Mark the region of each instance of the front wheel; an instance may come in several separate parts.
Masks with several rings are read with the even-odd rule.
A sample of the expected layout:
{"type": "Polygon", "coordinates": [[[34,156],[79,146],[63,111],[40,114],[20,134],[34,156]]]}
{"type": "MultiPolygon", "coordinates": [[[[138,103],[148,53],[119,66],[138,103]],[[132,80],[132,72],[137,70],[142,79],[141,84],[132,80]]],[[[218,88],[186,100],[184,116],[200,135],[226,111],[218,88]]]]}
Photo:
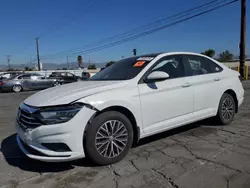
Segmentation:
{"type": "Polygon", "coordinates": [[[126,156],[130,149],[132,145],[133,141],[133,129],[131,123],[128,118],[124,115],[118,112],[114,111],[108,111],[110,112],[105,112],[97,116],[88,127],[88,128],[85,134],[85,141],[84,145],[87,157],[91,160],[96,164],[101,165],[109,165],[117,162],[121,160],[126,156]]]}
{"type": "Polygon", "coordinates": [[[217,116],[217,118],[220,124],[224,125],[228,125],[229,124],[233,121],[236,111],[236,102],[233,97],[233,96],[227,93],[224,93],[221,98],[219,105],[217,116]]]}

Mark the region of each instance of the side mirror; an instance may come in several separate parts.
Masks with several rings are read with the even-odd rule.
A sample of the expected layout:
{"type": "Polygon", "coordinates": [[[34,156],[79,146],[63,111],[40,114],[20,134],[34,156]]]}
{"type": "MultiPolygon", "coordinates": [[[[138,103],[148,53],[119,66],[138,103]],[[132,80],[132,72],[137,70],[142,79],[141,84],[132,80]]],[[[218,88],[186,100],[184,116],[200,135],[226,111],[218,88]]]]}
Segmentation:
{"type": "Polygon", "coordinates": [[[169,74],[165,72],[161,71],[153,71],[155,72],[151,72],[147,77],[145,81],[146,83],[153,82],[161,81],[165,80],[169,78],[169,74]]]}

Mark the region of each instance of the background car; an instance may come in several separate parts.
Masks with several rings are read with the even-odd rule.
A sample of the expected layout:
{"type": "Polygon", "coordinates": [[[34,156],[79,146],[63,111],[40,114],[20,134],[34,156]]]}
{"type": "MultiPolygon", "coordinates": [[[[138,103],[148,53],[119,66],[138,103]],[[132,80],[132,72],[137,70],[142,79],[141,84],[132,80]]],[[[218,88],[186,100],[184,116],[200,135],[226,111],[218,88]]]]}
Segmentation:
{"type": "Polygon", "coordinates": [[[24,72],[7,72],[0,74],[0,80],[7,80],[8,79],[16,76],[23,73],[24,72]]]}
{"type": "Polygon", "coordinates": [[[82,78],[80,77],[68,72],[52,72],[51,76],[50,74],[48,78],[49,79],[56,79],[57,81],[57,83],[62,84],[66,84],[76,82],[80,80],[82,78]]]}
{"type": "Polygon", "coordinates": [[[81,78],[82,80],[86,80],[90,78],[91,76],[89,72],[82,72],[82,77],[81,78]]]}
{"type": "Polygon", "coordinates": [[[0,90],[3,91],[10,91],[19,92],[25,90],[31,90],[44,89],[55,86],[59,85],[56,79],[47,79],[43,76],[39,74],[35,73],[29,73],[25,74],[21,74],[5,80],[0,81],[0,90]]]}

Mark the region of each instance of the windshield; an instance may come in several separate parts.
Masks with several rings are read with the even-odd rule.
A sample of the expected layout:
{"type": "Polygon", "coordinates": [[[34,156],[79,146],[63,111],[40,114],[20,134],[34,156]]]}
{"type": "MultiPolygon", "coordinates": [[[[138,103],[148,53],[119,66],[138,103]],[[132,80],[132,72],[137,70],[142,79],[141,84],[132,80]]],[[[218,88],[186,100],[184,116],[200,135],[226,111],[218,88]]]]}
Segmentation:
{"type": "Polygon", "coordinates": [[[90,78],[88,79],[91,80],[128,80],[133,78],[137,76],[148,64],[150,62],[155,58],[153,57],[132,57],[130,58],[123,59],[121,60],[116,62],[110,66],[103,70],[99,72],[90,78]]]}

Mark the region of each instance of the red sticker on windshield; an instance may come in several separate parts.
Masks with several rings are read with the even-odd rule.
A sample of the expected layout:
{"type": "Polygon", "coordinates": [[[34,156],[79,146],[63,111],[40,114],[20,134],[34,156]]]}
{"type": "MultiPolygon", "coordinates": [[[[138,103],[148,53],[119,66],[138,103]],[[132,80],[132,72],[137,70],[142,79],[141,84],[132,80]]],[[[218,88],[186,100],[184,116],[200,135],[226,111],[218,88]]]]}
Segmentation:
{"type": "Polygon", "coordinates": [[[144,65],[145,63],[145,61],[139,61],[135,63],[133,67],[140,67],[144,65]]]}

